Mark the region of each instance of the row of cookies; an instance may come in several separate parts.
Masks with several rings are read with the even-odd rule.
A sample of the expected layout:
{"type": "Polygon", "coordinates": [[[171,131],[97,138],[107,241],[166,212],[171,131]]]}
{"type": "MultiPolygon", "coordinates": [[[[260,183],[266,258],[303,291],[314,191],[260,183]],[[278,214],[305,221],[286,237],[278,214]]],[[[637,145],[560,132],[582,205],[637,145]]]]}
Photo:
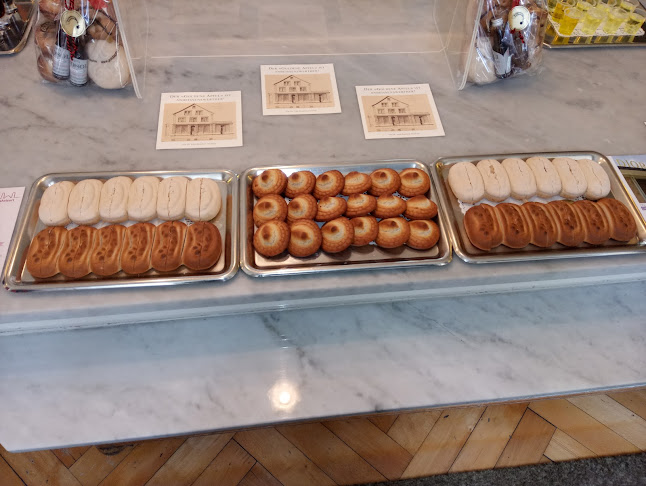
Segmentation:
{"type": "Polygon", "coordinates": [[[405,244],[412,248],[426,250],[436,245],[440,236],[440,230],[435,222],[428,220],[415,220],[410,222],[400,217],[384,219],[378,222],[373,216],[360,216],[351,219],[340,217],[327,222],[321,227],[311,219],[300,219],[288,224],[282,221],[274,220],[263,223],[255,233],[253,239],[255,251],[267,257],[277,256],[287,250],[293,257],[309,257],[321,249],[328,253],[339,253],[353,246],[363,246],[374,242],[382,248],[396,248],[405,244]]]}
{"type": "Polygon", "coordinates": [[[544,157],[531,157],[525,161],[518,158],[503,159],[502,163],[492,159],[481,160],[476,164],[469,162],[462,162],[452,165],[449,170],[448,183],[457,199],[465,203],[475,204],[483,199],[499,202],[511,197],[517,200],[524,201],[536,196],[543,198],[558,196],[568,199],[576,199],[582,196],[589,200],[596,200],[606,197],[610,191],[610,180],[604,169],[597,163],[589,159],[576,160],[566,157],[557,157],[551,161],[544,157]]]}
{"type": "Polygon", "coordinates": [[[133,180],[123,175],[109,179],[104,183],[97,179],[86,179],[76,183],[69,181],[60,181],[48,187],[41,198],[39,209],[39,218],[46,226],[65,226],[72,222],[81,225],[92,225],[102,221],[113,223],[120,223],[126,221],[148,221],[157,218],[167,221],[174,221],[186,217],[194,221],[209,221],[216,217],[220,210],[222,204],[220,191],[216,182],[208,178],[189,179],[182,176],[175,176],[162,179],[152,176],[142,176],[133,180]]]}
{"type": "Polygon", "coordinates": [[[488,251],[502,244],[510,248],[519,249],[531,244],[543,248],[548,248],[557,243],[570,247],[575,247],[585,242],[592,245],[602,245],[611,239],[624,242],[629,241],[636,235],[637,227],[632,215],[622,202],[610,198],[603,198],[595,202],[586,200],[570,201],[560,200],[547,203],[526,202],[520,205],[509,203],[502,203],[495,206],[480,204],[469,209],[465,214],[463,223],[467,235],[472,244],[479,249],[488,251]]]}
{"type": "Polygon", "coordinates": [[[181,221],[163,222],[159,227],[145,221],[127,227],[116,223],[97,229],[91,226],[78,226],[70,230],[60,226],[48,227],[39,232],[33,239],[27,251],[26,268],[34,278],[49,278],[61,273],[68,278],[81,278],[91,273],[103,277],[114,275],[120,271],[134,275],[144,274],[152,268],[161,272],[174,271],[182,265],[196,272],[210,269],[219,259],[222,249],[222,238],[216,226],[209,222],[197,222],[188,226],[181,221]]]}

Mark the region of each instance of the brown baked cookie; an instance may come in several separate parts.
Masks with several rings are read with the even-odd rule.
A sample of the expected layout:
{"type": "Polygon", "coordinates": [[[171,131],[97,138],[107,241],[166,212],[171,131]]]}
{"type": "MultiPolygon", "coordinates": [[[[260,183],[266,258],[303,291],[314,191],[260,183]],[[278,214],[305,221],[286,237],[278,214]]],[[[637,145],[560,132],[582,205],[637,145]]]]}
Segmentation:
{"type": "Polygon", "coordinates": [[[124,272],[130,274],[142,274],[151,269],[151,257],[155,231],[155,225],[147,222],[141,222],[127,227],[123,244],[121,256],[121,265],[124,272]]]}
{"type": "Polygon", "coordinates": [[[107,39],[111,36],[114,37],[116,34],[116,21],[101,10],[96,10],[92,8],[90,11],[90,18],[95,20],[88,26],[87,31],[90,37],[96,40],[107,39]]]}
{"type": "Polygon", "coordinates": [[[317,252],[321,246],[322,242],[322,237],[320,228],[313,220],[299,220],[290,225],[290,238],[288,248],[288,252],[295,257],[307,257],[317,252]]]}
{"type": "Polygon", "coordinates": [[[580,245],[583,241],[585,234],[583,224],[578,214],[573,208],[572,203],[561,200],[550,202],[546,204],[546,208],[550,214],[554,222],[557,233],[556,241],[564,245],[572,247],[580,245]]]}
{"type": "Polygon", "coordinates": [[[151,264],[154,269],[161,272],[166,272],[176,270],[182,263],[183,250],[187,228],[186,224],[180,221],[169,221],[156,226],[156,232],[152,249],[151,264]]]}
{"type": "Polygon", "coordinates": [[[524,217],[519,205],[508,203],[501,203],[494,208],[503,234],[503,244],[510,248],[518,249],[529,245],[531,238],[529,226],[524,217]]]}
{"type": "Polygon", "coordinates": [[[345,181],[343,189],[341,194],[348,196],[355,194],[359,194],[363,193],[367,191],[371,188],[372,182],[370,176],[366,174],[355,171],[352,171],[345,176],[345,181]]]}
{"type": "Polygon", "coordinates": [[[429,220],[433,218],[437,215],[438,209],[437,204],[429,199],[425,196],[419,195],[421,196],[414,196],[406,201],[406,210],[404,213],[405,217],[411,220],[429,220]]]}
{"type": "Polygon", "coordinates": [[[436,245],[440,237],[440,231],[439,227],[435,222],[428,220],[417,220],[409,222],[410,231],[410,235],[406,244],[412,248],[420,250],[427,250],[436,245]]]}
{"type": "Polygon", "coordinates": [[[59,256],[67,237],[68,230],[64,227],[48,227],[40,231],[33,239],[27,251],[26,267],[29,273],[35,278],[46,278],[51,277],[59,273],[59,256]]]}
{"type": "Polygon", "coordinates": [[[539,247],[546,248],[550,247],[556,242],[557,232],[555,224],[545,206],[545,204],[536,202],[526,202],[520,206],[530,229],[531,238],[530,242],[534,245],[539,247]]]}
{"type": "Polygon", "coordinates": [[[323,173],[317,177],[313,194],[317,199],[321,199],[325,197],[330,197],[337,196],[342,190],[344,186],[345,180],[340,171],[336,170],[332,170],[323,173]]]}
{"type": "Polygon", "coordinates": [[[339,217],[345,213],[347,205],[346,200],[340,197],[323,197],[318,203],[317,213],[314,220],[321,222],[325,222],[330,221],[339,217]]]}
{"type": "Polygon", "coordinates": [[[594,245],[601,245],[610,239],[610,227],[603,210],[598,205],[591,201],[585,200],[581,200],[573,202],[573,209],[577,211],[582,222],[585,231],[584,242],[594,245]]]}
{"type": "Polygon", "coordinates": [[[267,169],[255,178],[252,183],[252,190],[255,196],[259,198],[267,195],[274,194],[278,195],[282,194],[286,187],[287,183],[287,177],[281,170],[275,169],[267,169]]]}
{"type": "Polygon", "coordinates": [[[503,236],[499,221],[493,207],[486,204],[480,204],[469,209],[464,216],[463,224],[468,238],[472,245],[484,251],[488,251],[502,244],[503,236]]]}
{"type": "Polygon", "coordinates": [[[49,20],[54,20],[59,17],[63,9],[63,0],[40,0],[38,3],[38,7],[40,12],[43,16],[49,20]]]}
{"type": "Polygon", "coordinates": [[[80,278],[90,274],[90,257],[96,231],[96,229],[90,226],[79,226],[68,231],[67,237],[64,245],[59,257],[59,269],[62,274],[71,278],[80,278]]]}
{"type": "Polygon", "coordinates": [[[632,215],[623,203],[615,199],[608,198],[604,198],[597,201],[597,205],[603,210],[610,227],[610,237],[615,240],[620,241],[629,241],[636,235],[637,231],[636,223],[632,215]]]}
{"type": "Polygon", "coordinates": [[[290,231],[288,225],[281,221],[270,221],[265,223],[258,229],[254,235],[253,242],[254,247],[257,252],[267,257],[272,257],[278,255],[287,249],[290,238],[290,231]]]}
{"type": "Polygon", "coordinates": [[[291,174],[287,179],[287,185],[285,191],[285,196],[289,198],[294,198],[297,196],[305,194],[311,194],[314,188],[316,181],[316,176],[310,171],[299,171],[291,174]]]}
{"type": "Polygon", "coordinates": [[[126,230],[125,226],[118,224],[113,224],[101,228],[97,230],[90,258],[90,268],[91,272],[99,276],[109,276],[121,271],[121,255],[122,247],[126,230]]]}
{"type": "Polygon", "coordinates": [[[395,170],[388,168],[384,168],[382,169],[378,169],[372,172],[370,176],[371,178],[371,187],[369,191],[370,194],[378,197],[384,194],[391,194],[397,191],[400,185],[400,179],[399,175],[395,170]]]}
{"type": "Polygon", "coordinates": [[[353,243],[354,235],[354,230],[353,226],[347,218],[341,217],[328,222],[321,228],[322,240],[322,250],[329,253],[338,253],[348,248],[353,243]]]}
{"type": "Polygon", "coordinates": [[[377,199],[373,196],[365,194],[353,194],[348,197],[345,215],[349,218],[364,216],[374,211],[377,206],[377,199]]]}
{"type": "Polygon", "coordinates": [[[201,271],[209,269],[217,263],[220,257],[223,247],[221,234],[218,229],[213,223],[204,221],[194,223],[187,228],[185,240],[182,255],[182,263],[191,270],[196,271],[201,271]]]}
{"type": "Polygon", "coordinates": [[[408,221],[400,217],[395,217],[382,220],[379,223],[379,228],[376,240],[377,245],[383,248],[395,248],[403,245],[408,241],[410,234],[410,227],[408,221]]]}
{"type": "Polygon", "coordinates": [[[288,205],[287,210],[287,222],[291,223],[297,220],[304,219],[312,220],[316,216],[318,209],[316,200],[312,195],[306,194],[295,197],[288,205]]]}
{"type": "Polygon", "coordinates": [[[56,45],[58,29],[59,27],[57,22],[51,21],[44,22],[34,29],[34,38],[37,45],[40,50],[40,54],[47,57],[53,57],[54,55],[56,45]]]}
{"type": "Polygon", "coordinates": [[[430,189],[430,178],[423,170],[415,168],[407,168],[400,172],[400,185],[397,191],[403,196],[408,197],[412,197],[426,194],[430,189]]]}
{"type": "Polygon", "coordinates": [[[287,216],[288,209],[287,204],[282,196],[273,194],[271,195],[264,196],[258,200],[253,210],[253,219],[256,226],[259,226],[268,221],[273,220],[277,220],[284,221],[287,216]]]}
{"type": "Polygon", "coordinates": [[[407,207],[406,202],[402,199],[391,194],[385,194],[378,197],[376,207],[372,214],[377,218],[384,219],[397,217],[405,211],[407,207]]]}
{"type": "Polygon", "coordinates": [[[376,219],[372,216],[362,216],[360,217],[356,217],[350,220],[350,221],[354,228],[354,237],[353,246],[362,246],[367,245],[375,240],[377,236],[379,227],[376,219]]]}

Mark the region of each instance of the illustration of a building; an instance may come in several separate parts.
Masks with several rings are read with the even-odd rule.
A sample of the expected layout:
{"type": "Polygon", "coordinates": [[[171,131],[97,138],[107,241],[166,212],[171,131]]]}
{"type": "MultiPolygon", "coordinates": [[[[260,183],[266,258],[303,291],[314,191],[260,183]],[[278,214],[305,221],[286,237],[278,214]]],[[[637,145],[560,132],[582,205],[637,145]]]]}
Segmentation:
{"type": "Polygon", "coordinates": [[[172,123],[166,127],[168,136],[174,137],[193,136],[205,136],[222,135],[235,133],[234,128],[234,122],[227,120],[216,120],[215,113],[196,104],[192,104],[172,114],[172,123]]]}
{"type": "Polygon", "coordinates": [[[411,110],[410,105],[389,96],[372,105],[372,118],[376,127],[410,127],[433,124],[433,119],[430,112],[416,112],[411,110]]]}
{"type": "Polygon", "coordinates": [[[268,93],[270,103],[281,105],[290,105],[302,103],[324,103],[330,101],[330,91],[312,91],[311,83],[293,75],[291,75],[273,84],[273,92],[268,93]]]}

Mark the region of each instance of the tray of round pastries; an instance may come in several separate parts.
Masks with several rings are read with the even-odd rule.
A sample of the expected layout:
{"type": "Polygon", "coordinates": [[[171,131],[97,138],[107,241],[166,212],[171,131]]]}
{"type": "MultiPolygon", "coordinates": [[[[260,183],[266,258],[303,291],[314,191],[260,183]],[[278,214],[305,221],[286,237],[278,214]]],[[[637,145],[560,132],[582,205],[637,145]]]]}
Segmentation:
{"type": "Polygon", "coordinates": [[[181,171],[62,173],[45,175],[35,181],[10,245],[3,277],[5,288],[15,291],[170,285],[201,281],[223,281],[232,277],[238,269],[237,221],[238,211],[238,176],[229,170],[206,171],[181,171]]]}
{"type": "Polygon", "coordinates": [[[274,166],[248,169],[241,177],[240,208],[241,267],[250,276],[274,276],[365,269],[378,269],[424,265],[446,265],[452,258],[451,246],[438,205],[437,192],[427,166],[411,159],[356,164],[328,165],[274,166]]]}
{"type": "Polygon", "coordinates": [[[646,247],[646,224],[626,189],[616,167],[603,155],[593,152],[560,152],[550,153],[503,154],[441,158],[431,167],[438,183],[439,197],[448,222],[448,229],[456,253],[467,263],[483,263],[601,256],[642,252],[646,247]]]}

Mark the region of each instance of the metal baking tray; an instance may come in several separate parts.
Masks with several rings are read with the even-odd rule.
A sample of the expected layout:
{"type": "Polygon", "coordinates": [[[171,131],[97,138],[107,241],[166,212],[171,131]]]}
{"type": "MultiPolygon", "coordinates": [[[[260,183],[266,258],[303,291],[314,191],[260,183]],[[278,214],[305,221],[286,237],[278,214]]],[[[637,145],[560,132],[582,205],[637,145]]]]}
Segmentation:
{"type": "MultiPolygon", "coordinates": [[[[609,162],[605,156],[595,152],[550,152],[546,153],[501,154],[439,158],[431,168],[438,184],[439,195],[441,203],[440,210],[446,212],[447,226],[455,251],[461,259],[468,263],[488,263],[518,261],[536,261],[561,258],[590,257],[638,253],[646,250],[646,224],[634,202],[627,191],[615,165],[609,162]],[[474,247],[467,236],[463,223],[464,215],[460,204],[448,185],[448,172],[452,165],[461,162],[477,162],[483,159],[494,159],[500,161],[506,158],[520,158],[524,160],[534,156],[541,156],[551,159],[558,157],[570,157],[576,159],[591,159],[600,165],[609,176],[611,187],[610,196],[624,203],[635,219],[637,225],[638,235],[629,242],[618,242],[611,240],[600,246],[595,246],[584,243],[578,247],[570,248],[557,243],[549,248],[539,248],[531,244],[521,249],[512,249],[501,245],[487,252],[474,247]]],[[[536,197],[532,201],[546,202],[547,200],[536,197]]],[[[496,204],[483,199],[480,203],[496,204]]],[[[551,200],[563,198],[556,197],[551,200]]]]}
{"type": "MultiPolygon", "coordinates": [[[[202,281],[222,281],[230,279],[238,270],[238,176],[229,170],[202,170],[200,171],[151,171],[74,173],[61,173],[44,175],[33,183],[26,207],[15,231],[9,249],[3,276],[3,283],[6,289],[14,291],[45,290],[115,288],[146,286],[173,285],[202,281]],[[75,182],[92,178],[104,181],[115,176],[126,176],[134,179],[143,176],[155,176],[161,178],[176,176],[184,176],[190,179],[200,177],[211,178],[217,182],[222,195],[222,207],[218,215],[212,222],[218,227],[223,239],[223,250],[219,262],[211,269],[204,272],[194,272],[183,266],[172,272],[158,272],[153,269],[143,275],[135,276],[121,272],[109,277],[101,277],[91,274],[80,279],[70,279],[60,274],[46,279],[34,279],[25,268],[26,252],[34,236],[46,226],[38,219],[38,211],[41,198],[45,189],[56,182],[67,180],[75,182]]],[[[104,226],[108,223],[99,222],[95,227],[104,226]]],[[[126,227],[134,222],[125,222],[126,227]]],[[[151,221],[160,224],[161,220],[151,221]]],[[[72,223],[68,228],[76,226],[72,223]]]]}
{"type": "Polygon", "coordinates": [[[12,29],[6,33],[14,44],[15,45],[11,46],[0,46],[0,55],[10,55],[18,53],[24,48],[28,40],[31,29],[37,15],[37,11],[36,7],[37,3],[35,0],[27,0],[14,2],[18,12],[22,25],[21,29],[19,32],[12,29]]]}
{"type": "Polygon", "coordinates": [[[353,247],[336,254],[330,254],[320,251],[310,257],[304,258],[295,258],[285,252],[273,258],[264,257],[254,250],[252,241],[254,232],[252,212],[256,200],[251,189],[253,179],[265,170],[273,168],[282,170],[287,176],[301,170],[308,170],[317,175],[330,170],[338,170],[344,175],[352,171],[370,173],[380,168],[391,168],[399,172],[406,168],[417,168],[425,171],[431,177],[431,189],[427,195],[431,200],[440,205],[437,195],[436,185],[426,165],[414,160],[388,160],[382,161],[354,164],[324,165],[271,166],[248,169],[241,177],[240,206],[240,220],[241,266],[244,272],[255,277],[319,273],[323,272],[374,269],[386,269],[424,265],[446,265],[451,261],[452,255],[451,245],[447,232],[447,225],[440,210],[436,219],[441,233],[439,243],[430,250],[422,251],[403,246],[393,249],[383,249],[373,244],[362,247],[353,247]]]}

